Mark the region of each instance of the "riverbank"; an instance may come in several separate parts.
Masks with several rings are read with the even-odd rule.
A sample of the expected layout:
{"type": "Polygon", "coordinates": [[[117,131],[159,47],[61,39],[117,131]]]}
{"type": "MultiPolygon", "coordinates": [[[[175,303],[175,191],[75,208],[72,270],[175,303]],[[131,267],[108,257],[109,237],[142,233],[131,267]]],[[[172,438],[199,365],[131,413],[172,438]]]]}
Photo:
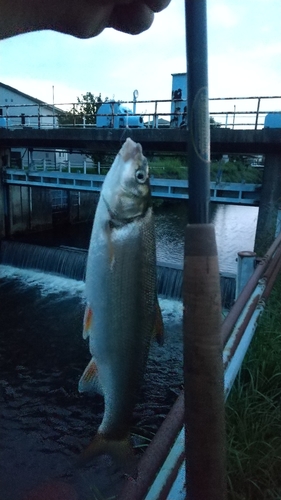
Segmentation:
{"type": "Polygon", "coordinates": [[[230,500],[280,500],[281,496],[281,357],[281,310],[280,306],[281,294],[281,276],[279,276],[269,299],[253,340],[227,402],[226,407],[226,412],[228,468],[228,492],[230,500]]]}

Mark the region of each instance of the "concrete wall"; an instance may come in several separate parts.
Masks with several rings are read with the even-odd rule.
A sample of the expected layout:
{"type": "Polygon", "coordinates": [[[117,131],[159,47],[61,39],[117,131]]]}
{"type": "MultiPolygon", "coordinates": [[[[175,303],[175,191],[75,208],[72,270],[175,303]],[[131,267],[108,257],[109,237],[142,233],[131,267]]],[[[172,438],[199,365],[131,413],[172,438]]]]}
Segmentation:
{"type": "Polygon", "coordinates": [[[30,188],[23,186],[9,186],[9,222],[8,235],[12,235],[19,232],[24,232],[29,230],[30,226],[30,188]]]}
{"type": "Polygon", "coordinates": [[[265,160],[263,178],[260,201],[255,241],[255,247],[254,249],[258,256],[263,256],[275,239],[277,220],[278,210],[281,205],[281,154],[267,154],[265,160]]]}
{"type": "Polygon", "coordinates": [[[31,207],[30,228],[32,231],[37,230],[47,229],[52,227],[52,201],[49,189],[45,189],[33,187],[31,190],[32,194],[31,201],[31,207]]]}
{"type": "Polygon", "coordinates": [[[86,192],[70,191],[69,194],[69,222],[72,223],[83,221],[93,220],[95,211],[99,196],[99,194],[90,192],[86,192]]]}
{"type": "Polygon", "coordinates": [[[3,148],[2,150],[0,147],[0,241],[5,235],[6,230],[5,229],[7,221],[6,218],[7,191],[8,187],[4,185],[2,181],[3,175],[3,169],[8,166],[10,166],[10,150],[8,149],[3,148]]]}
{"type": "Polygon", "coordinates": [[[50,192],[49,190],[34,187],[32,188],[24,186],[9,186],[9,221],[8,228],[6,228],[6,236],[13,235],[17,233],[21,233],[33,231],[38,231],[51,228],[52,226],[52,208],[50,192]]]}
{"type": "Polygon", "coordinates": [[[8,237],[20,233],[33,232],[47,230],[58,224],[77,223],[83,221],[91,221],[93,220],[98,198],[98,193],[71,191],[68,194],[68,206],[62,207],[61,211],[57,208],[53,211],[51,190],[37,187],[32,187],[14,185],[6,186],[0,185],[0,237],[8,237]],[[8,190],[5,194],[6,204],[8,208],[7,216],[5,215],[4,204],[4,189],[8,190]]]}

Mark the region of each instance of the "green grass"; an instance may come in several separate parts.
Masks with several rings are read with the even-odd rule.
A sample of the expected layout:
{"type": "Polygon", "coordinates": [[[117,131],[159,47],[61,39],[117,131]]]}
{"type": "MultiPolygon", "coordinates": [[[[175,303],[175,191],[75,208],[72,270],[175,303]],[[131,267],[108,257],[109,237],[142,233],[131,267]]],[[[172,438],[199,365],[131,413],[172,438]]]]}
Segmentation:
{"type": "Polygon", "coordinates": [[[257,331],[227,402],[226,411],[229,498],[235,500],[281,500],[281,494],[281,306],[281,278],[279,277],[271,295],[258,327],[257,331]]]}
{"type": "Polygon", "coordinates": [[[245,165],[242,161],[230,161],[224,164],[220,162],[211,162],[211,181],[216,181],[218,174],[219,170],[222,170],[221,181],[224,182],[235,182],[239,183],[243,182],[248,183],[256,183],[258,184],[262,182],[262,177],[263,173],[261,169],[245,165]]]}
{"type": "MultiPolygon", "coordinates": [[[[219,176],[222,182],[251,183],[261,183],[263,174],[262,170],[246,165],[241,161],[230,161],[224,164],[220,162],[213,161],[211,162],[210,173],[211,181],[217,181],[219,176]]],[[[154,158],[149,161],[150,169],[150,174],[158,178],[187,179],[186,160],[182,157],[164,157],[162,158],[154,158]]]]}
{"type": "Polygon", "coordinates": [[[185,161],[180,158],[174,157],[164,157],[162,158],[156,158],[150,161],[149,160],[150,175],[159,178],[187,179],[187,174],[185,161]]]}
{"type": "MultiPolygon", "coordinates": [[[[262,182],[262,177],[263,173],[261,169],[254,168],[250,166],[246,166],[243,162],[238,160],[236,161],[230,161],[224,164],[218,161],[211,161],[210,174],[211,181],[218,181],[219,178],[222,182],[253,183],[258,184],[262,182]]],[[[188,174],[187,175],[186,161],[185,157],[172,157],[154,157],[149,159],[150,175],[159,178],[186,179],[188,174]]],[[[107,155],[101,163],[100,172],[102,175],[106,175],[113,161],[113,157],[107,155]]],[[[95,159],[95,165],[92,167],[87,166],[87,174],[98,174],[97,159],[95,159]]],[[[81,166],[71,166],[71,173],[83,173],[84,169],[82,163],[81,166]]],[[[62,169],[62,172],[68,172],[68,168],[66,164],[62,169]]],[[[38,170],[44,170],[41,163],[37,165],[38,170]]],[[[12,167],[17,167],[13,163],[12,167]]]]}

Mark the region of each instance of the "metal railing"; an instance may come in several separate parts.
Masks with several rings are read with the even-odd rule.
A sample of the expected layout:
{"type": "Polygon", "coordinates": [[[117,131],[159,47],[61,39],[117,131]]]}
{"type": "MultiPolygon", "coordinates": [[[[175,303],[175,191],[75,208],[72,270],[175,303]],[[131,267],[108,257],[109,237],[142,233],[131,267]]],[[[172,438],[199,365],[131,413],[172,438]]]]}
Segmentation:
{"type": "MultiPolygon", "coordinates": [[[[123,490],[117,500],[144,500],[175,500],[186,500],[189,486],[185,484],[184,422],[184,403],[183,392],[181,392],[173,407],[139,461],[136,479],[132,478],[126,482],[123,490]]],[[[238,297],[235,303],[223,322],[221,332],[224,348],[223,352],[224,374],[224,391],[226,400],[231,390],[233,384],[255,332],[258,320],[264,309],[267,300],[281,267],[281,233],[280,233],[256,268],[253,274],[238,297]]]]}
{"type": "MultiPolygon", "coordinates": [[[[81,103],[61,103],[54,105],[45,103],[31,104],[14,104],[0,103],[0,127],[9,129],[30,127],[35,128],[57,128],[62,127],[87,128],[96,127],[95,121],[97,117],[118,117],[123,118],[123,124],[126,122],[124,113],[114,113],[112,105],[112,114],[88,114],[83,112],[83,102],[81,103]]],[[[247,97],[209,98],[209,108],[211,119],[211,126],[236,129],[260,129],[264,127],[264,121],[267,114],[273,112],[281,112],[281,96],[251,96],[247,97]]],[[[137,101],[137,111],[126,116],[137,116],[142,117],[145,128],[178,127],[186,127],[186,113],[171,112],[175,103],[184,101],[160,100],[137,101]]],[[[133,109],[136,103],[132,101],[118,101],[119,104],[125,104],[133,109]]],[[[120,123],[119,129],[124,126],[120,123]]]]}
{"type": "MultiPolygon", "coordinates": [[[[86,175],[81,172],[73,173],[57,171],[41,171],[6,168],[4,176],[4,182],[8,184],[19,185],[32,186],[80,191],[87,191],[100,192],[104,179],[104,175],[90,174],[86,175]]],[[[260,197],[260,185],[240,183],[220,183],[210,182],[210,200],[219,203],[227,203],[249,205],[258,205],[260,197]]],[[[152,196],[161,198],[172,199],[189,199],[189,184],[187,180],[173,179],[161,179],[151,178],[150,183],[152,196]]]]}

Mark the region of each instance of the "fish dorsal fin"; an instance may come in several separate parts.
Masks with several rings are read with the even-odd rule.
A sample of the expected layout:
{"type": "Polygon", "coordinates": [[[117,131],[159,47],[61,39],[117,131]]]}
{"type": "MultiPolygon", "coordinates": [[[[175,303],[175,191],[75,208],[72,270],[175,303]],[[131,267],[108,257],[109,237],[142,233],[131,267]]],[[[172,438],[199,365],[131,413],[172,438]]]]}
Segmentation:
{"type": "Polygon", "coordinates": [[[132,139],[128,138],[127,138],[120,151],[121,156],[122,156],[124,161],[126,162],[130,159],[138,160],[137,155],[138,155],[140,160],[143,159],[142,154],[142,148],[140,144],[139,143],[135,143],[132,139]]]}
{"type": "Polygon", "coordinates": [[[155,338],[159,345],[163,345],[164,341],[164,327],[161,309],[160,308],[158,300],[156,302],[156,311],[155,322],[153,332],[153,337],[155,338]]]}
{"type": "Polygon", "coordinates": [[[89,304],[87,304],[85,310],[83,324],[83,338],[86,339],[90,334],[90,332],[93,326],[93,312],[89,304]]]}
{"type": "Polygon", "coordinates": [[[98,371],[94,358],[92,358],[90,362],[88,364],[81,377],[79,381],[78,388],[79,392],[84,392],[97,393],[103,395],[103,391],[98,378],[98,371]]]}

